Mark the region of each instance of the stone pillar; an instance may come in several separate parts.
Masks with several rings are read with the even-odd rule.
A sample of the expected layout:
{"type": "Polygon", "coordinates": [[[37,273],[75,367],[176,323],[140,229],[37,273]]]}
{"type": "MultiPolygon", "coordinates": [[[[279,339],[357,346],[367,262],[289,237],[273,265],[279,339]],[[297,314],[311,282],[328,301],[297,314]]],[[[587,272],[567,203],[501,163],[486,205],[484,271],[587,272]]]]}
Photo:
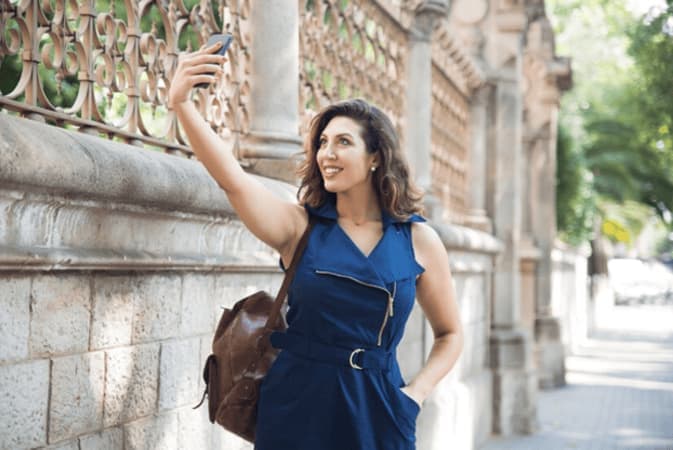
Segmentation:
{"type": "MultiPolygon", "coordinates": [[[[469,174],[470,198],[470,208],[464,222],[467,226],[491,233],[492,229],[492,222],[486,214],[487,166],[487,150],[493,135],[489,134],[493,124],[489,112],[489,104],[494,91],[493,86],[489,84],[482,84],[482,86],[473,92],[471,96],[470,122],[471,136],[469,174]]],[[[458,38],[469,55],[482,72],[486,72],[486,64],[483,51],[486,40],[482,29],[483,21],[489,10],[489,2],[485,0],[454,0],[450,16],[450,26],[453,34],[458,38]]]]}
{"type": "Polygon", "coordinates": [[[556,168],[556,121],[554,120],[553,131],[551,123],[544,136],[539,138],[534,148],[537,152],[541,153],[543,164],[536,169],[537,187],[536,203],[537,213],[533,221],[533,232],[539,251],[540,257],[538,261],[536,275],[536,297],[535,322],[536,354],[539,382],[540,388],[550,388],[565,385],[565,377],[564,350],[561,339],[560,320],[552,315],[552,254],[556,232],[556,199],[555,190],[556,168]]]}
{"type": "Polygon", "coordinates": [[[520,325],[520,304],[521,282],[519,270],[522,190],[520,171],[522,152],[522,106],[517,68],[501,69],[501,75],[496,82],[495,114],[497,139],[492,157],[496,176],[492,194],[494,229],[496,237],[504,243],[504,250],[496,264],[494,278],[491,347],[491,366],[493,370],[494,394],[494,432],[505,435],[531,432],[535,430],[536,406],[536,386],[537,382],[532,364],[531,338],[520,325]]]}
{"type": "Polygon", "coordinates": [[[553,316],[552,305],[552,255],[556,233],[556,142],[558,122],[558,111],[561,91],[570,87],[570,69],[568,60],[554,56],[553,30],[542,9],[536,18],[529,26],[527,31],[524,70],[527,79],[526,102],[526,143],[530,166],[527,174],[528,186],[527,198],[530,204],[528,220],[529,229],[538,251],[535,292],[535,318],[534,327],[536,342],[536,362],[540,387],[545,388],[557,387],[565,384],[564,352],[559,319],[553,316]]]}
{"type": "Polygon", "coordinates": [[[487,148],[489,123],[488,118],[488,104],[492,89],[491,85],[486,85],[475,92],[471,100],[471,144],[469,184],[471,188],[470,193],[470,210],[466,220],[466,225],[490,233],[492,232],[492,224],[486,213],[487,148]]]}
{"type": "Polygon", "coordinates": [[[416,184],[425,191],[425,202],[426,216],[437,221],[441,216],[439,200],[432,194],[431,159],[432,102],[432,63],[431,40],[433,30],[437,21],[445,17],[448,11],[449,0],[433,0],[431,1],[422,1],[416,8],[412,25],[410,29],[408,58],[407,87],[407,114],[406,145],[408,160],[414,174],[416,184]]]}
{"type": "Polygon", "coordinates": [[[494,81],[495,87],[494,111],[495,115],[495,144],[490,153],[493,180],[489,192],[495,236],[504,244],[504,249],[497,261],[494,272],[493,295],[492,332],[490,341],[491,365],[493,372],[493,425],[495,433],[505,435],[534,432],[536,425],[536,404],[537,382],[533,365],[531,337],[521,326],[520,305],[521,282],[519,269],[522,191],[521,170],[522,148],[522,104],[520,84],[520,57],[515,56],[514,63],[500,68],[494,81]]]}
{"type": "Polygon", "coordinates": [[[298,2],[291,0],[278,0],[271,2],[250,1],[250,26],[252,31],[250,52],[251,62],[250,131],[241,144],[241,156],[254,172],[275,178],[294,180],[293,165],[288,159],[301,153],[302,140],[299,135],[299,93],[298,89],[299,69],[299,19],[298,2]]]}
{"type": "MultiPolygon", "coordinates": [[[[522,145],[523,158],[521,163],[522,195],[522,213],[521,236],[519,244],[521,282],[521,295],[520,299],[521,311],[521,325],[530,336],[534,336],[536,312],[538,264],[541,255],[534,236],[532,222],[540,212],[535,199],[539,181],[537,177],[535,168],[539,165],[537,156],[531,143],[534,141],[527,126],[530,121],[528,120],[530,112],[524,94],[524,133],[522,145]]],[[[534,352],[538,349],[533,345],[534,352]]],[[[526,75],[524,62],[524,76],[526,75]]],[[[524,85],[528,86],[529,80],[524,85]]]]}

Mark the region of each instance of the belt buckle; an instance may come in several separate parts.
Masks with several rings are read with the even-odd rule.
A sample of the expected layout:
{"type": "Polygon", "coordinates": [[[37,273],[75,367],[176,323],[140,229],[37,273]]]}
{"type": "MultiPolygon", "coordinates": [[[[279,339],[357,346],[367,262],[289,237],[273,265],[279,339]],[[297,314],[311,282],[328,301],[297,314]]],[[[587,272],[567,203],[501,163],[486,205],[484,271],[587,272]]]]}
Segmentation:
{"type": "Polygon", "coordinates": [[[354,356],[359,353],[364,352],[365,350],[361,348],[356,348],[358,349],[353,350],[350,355],[349,358],[349,363],[352,368],[360,370],[363,370],[363,367],[356,364],[353,360],[354,356]]]}

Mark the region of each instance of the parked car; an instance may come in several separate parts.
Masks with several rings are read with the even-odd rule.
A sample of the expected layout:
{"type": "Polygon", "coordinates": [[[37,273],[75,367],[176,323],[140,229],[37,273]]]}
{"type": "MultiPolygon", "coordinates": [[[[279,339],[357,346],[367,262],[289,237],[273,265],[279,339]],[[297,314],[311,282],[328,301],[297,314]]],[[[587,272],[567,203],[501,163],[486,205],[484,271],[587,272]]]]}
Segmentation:
{"type": "Polygon", "coordinates": [[[632,258],[615,258],[608,261],[608,268],[610,283],[613,290],[616,305],[639,304],[657,304],[673,302],[673,269],[660,261],[652,260],[643,260],[632,258]]]}

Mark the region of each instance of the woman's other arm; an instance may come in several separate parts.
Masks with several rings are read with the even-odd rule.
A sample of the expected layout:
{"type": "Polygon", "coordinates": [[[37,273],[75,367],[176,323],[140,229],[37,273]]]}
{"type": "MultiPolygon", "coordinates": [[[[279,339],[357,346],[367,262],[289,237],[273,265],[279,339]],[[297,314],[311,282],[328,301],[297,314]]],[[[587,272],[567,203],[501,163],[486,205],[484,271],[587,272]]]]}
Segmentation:
{"type": "Polygon", "coordinates": [[[434,342],[425,365],[407,386],[402,389],[420,404],[425,399],[444,376],[451,370],[459,356],[463,346],[463,332],[455,296],[448,258],[444,245],[438,235],[430,226],[420,223],[412,223],[412,239],[417,261],[427,270],[417,279],[417,300],[431,326],[434,336],[434,342]]]}

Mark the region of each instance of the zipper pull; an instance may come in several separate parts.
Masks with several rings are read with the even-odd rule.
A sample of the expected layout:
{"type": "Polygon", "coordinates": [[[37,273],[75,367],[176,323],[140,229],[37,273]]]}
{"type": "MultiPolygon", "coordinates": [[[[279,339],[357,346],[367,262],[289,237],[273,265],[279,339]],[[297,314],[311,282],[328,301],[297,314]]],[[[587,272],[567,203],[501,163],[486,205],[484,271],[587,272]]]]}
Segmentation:
{"type": "Polygon", "coordinates": [[[394,299],[396,292],[396,282],[394,282],[392,295],[389,292],[389,313],[390,317],[393,317],[393,307],[394,299]]]}

